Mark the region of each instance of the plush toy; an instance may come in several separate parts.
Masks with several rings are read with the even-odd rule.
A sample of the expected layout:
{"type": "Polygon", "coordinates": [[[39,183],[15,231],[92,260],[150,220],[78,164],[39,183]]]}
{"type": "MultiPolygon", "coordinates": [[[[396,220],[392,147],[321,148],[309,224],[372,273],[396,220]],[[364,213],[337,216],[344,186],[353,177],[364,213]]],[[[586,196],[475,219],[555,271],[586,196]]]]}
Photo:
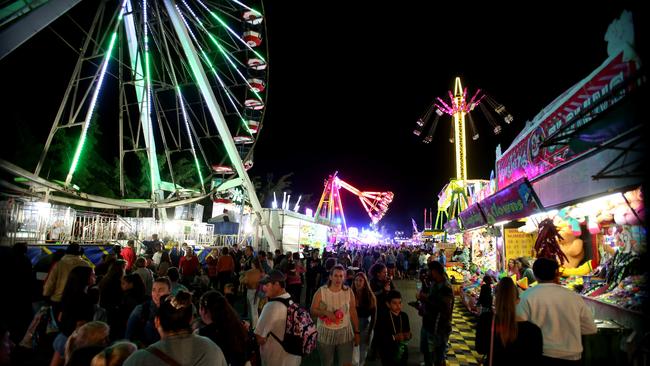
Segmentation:
{"type": "Polygon", "coordinates": [[[580,236],[581,232],[580,226],[580,222],[574,217],[569,215],[569,210],[568,208],[564,208],[558,212],[558,216],[563,220],[568,223],[572,231],[574,236],[580,236]]]}
{"type": "Polygon", "coordinates": [[[585,257],[584,246],[584,242],[579,236],[582,232],[578,231],[580,234],[576,235],[576,230],[567,226],[561,226],[559,229],[559,235],[562,237],[558,241],[561,250],[567,259],[566,263],[562,264],[566,268],[574,268],[578,267],[585,257]]]}
{"type": "Polygon", "coordinates": [[[580,276],[587,275],[591,272],[593,268],[592,265],[592,261],[588,261],[583,264],[575,268],[571,268],[561,267],[560,269],[561,275],[565,277],[572,276],[580,276]]]}
{"type": "Polygon", "coordinates": [[[588,223],[587,228],[588,226],[588,231],[593,235],[598,234],[600,231],[600,227],[595,216],[594,217],[593,215],[588,217],[588,223]]]}
{"type": "Polygon", "coordinates": [[[616,224],[621,225],[639,225],[644,223],[645,219],[645,211],[643,199],[643,194],[640,188],[625,193],[624,196],[626,202],[622,202],[615,206],[613,210],[613,217],[616,224]]]}

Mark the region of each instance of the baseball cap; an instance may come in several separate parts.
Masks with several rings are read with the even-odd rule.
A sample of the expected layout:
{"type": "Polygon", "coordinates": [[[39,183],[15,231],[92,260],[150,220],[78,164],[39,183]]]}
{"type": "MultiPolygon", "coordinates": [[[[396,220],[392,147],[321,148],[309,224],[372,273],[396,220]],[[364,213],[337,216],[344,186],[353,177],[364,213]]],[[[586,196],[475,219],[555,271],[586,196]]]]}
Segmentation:
{"type": "Polygon", "coordinates": [[[277,270],[272,270],[260,280],[260,284],[264,284],[272,282],[282,282],[286,281],[286,277],[281,271],[277,270]]]}

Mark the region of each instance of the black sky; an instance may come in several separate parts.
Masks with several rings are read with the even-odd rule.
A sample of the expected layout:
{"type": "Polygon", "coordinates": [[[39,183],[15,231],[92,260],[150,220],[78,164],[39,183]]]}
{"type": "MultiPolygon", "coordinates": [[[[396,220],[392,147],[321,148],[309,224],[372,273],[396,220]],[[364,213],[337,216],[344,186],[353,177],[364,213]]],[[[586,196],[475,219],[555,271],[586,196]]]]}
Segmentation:
{"type": "MultiPolygon", "coordinates": [[[[450,127],[449,118],[442,118],[433,142],[427,145],[412,133],[415,123],[436,96],[444,97],[452,87],[454,78],[460,75],[471,94],[479,87],[506,107],[516,120],[510,125],[503,125],[502,135],[494,136],[483,116],[475,115],[481,138],[477,141],[468,140],[468,172],[470,177],[487,179],[494,165],[495,149],[499,142],[504,150],[528,120],[566,89],[588,75],[607,58],[604,36],[608,26],[625,9],[623,4],[596,5],[587,1],[567,9],[565,2],[545,2],[540,5],[523,4],[518,6],[460,4],[452,8],[432,1],[391,2],[319,1],[288,1],[274,0],[265,2],[269,67],[267,110],[250,175],[264,176],[271,171],[277,177],[293,171],[293,202],[299,194],[311,194],[316,202],[321,195],[323,180],[336,170],[341,178],[363,190],[392,190],[395,198],[383,223],[391,230],[399,228],[409,230],[411,216],[422,226],[422,212],[425,207],[434,208],[437,193],[454,173],[453,146],[447,141],[450,127]]],[[[5,117],[12,123],[6,131],[15,137],[22,108],[43,108],[43,122],[29,122],[39,127],[40,139],[45,139],[76,58],[62,59],[69,52],[49,29],[40,38],[38,49],[30,42],[0,63],[5,89],[17,95],[3,98],[5,117]],[[50,74],[47,78],[35,77],[36,70],[50,74]],[[18,108],[8,100],[23,100],[18,108]],[[33,71],[20,69],[28,64],[33,71]]],[[[368,217],[355,197],[348,195],[344,202],[349,225],[368,225],[368,217]]],[[[4,144],[3,157],[11,144],[4,144]]]]}
{"type": "MultiPolygon", "coordinates": [[[[502,134],[494,137],[484,117],[474,114],[481,137],[476,141],[468,141],[468,173],[471,178],[488,179],[494,164],[496,146],[500,143],[505,150],[524,124],[566,89],[588,75],[607,58],[604,36],[610,22],[621,14],[624,5],[595,6],[585,3],[583,7],[568,9],[561,3],[532,6],[528,3],[515,8],[504,6],[476,6],[464,3],[454,8],[444,8],[437,2],[404,2],[394,3],[364,2],[365,6],[342,2],[323,2],[297,7],[292,2],[275,1],[266,3],[270,68],[269,96],[263,132],[258,144],[253,174],[271,171],[280,173],[293,171],[294,192],[312,193],[319,198],[324,178],[337,169],[343,179],[363,190],[392,190],[395,198],[383,223],[390,229],[410,229],[410,217],[415,218],[421,230],[423,209],[435,206],[436,195],[454,173],[453,146],[448,141],[450,119],[441,118],[433,143],[426,145],[412,133],[416,121],[436,96],[445,97],[456,76],[461,76],[470,93],[481,87],[516,117],[512,125],[504,125],[502,134]]],[[[368,218],[356,198],[348,195],[346,208],[348,220],[358,225],[367,225],[368,218]]]]}

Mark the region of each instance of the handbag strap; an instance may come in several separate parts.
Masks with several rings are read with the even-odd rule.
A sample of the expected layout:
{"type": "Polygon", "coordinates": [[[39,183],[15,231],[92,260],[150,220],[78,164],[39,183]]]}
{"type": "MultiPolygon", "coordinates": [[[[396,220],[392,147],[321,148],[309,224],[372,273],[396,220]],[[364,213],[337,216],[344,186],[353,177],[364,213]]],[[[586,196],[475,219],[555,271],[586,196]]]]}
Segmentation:
{"type": "Polygon", "coordinates": [[[493,313],[492,317],[491,328],[490,344],[489,357],[489,361],[488,366],[492,366],[494,344],[495,328],[495,316],[493,313]]]}
{"type": "Polygon", "coordinates": [[[181,364],[161,350],[157,348],[153,347],[149,347],[145,349],[159,358],[164,361],[167,365],[172,366],[182,366],[181,364]]]}

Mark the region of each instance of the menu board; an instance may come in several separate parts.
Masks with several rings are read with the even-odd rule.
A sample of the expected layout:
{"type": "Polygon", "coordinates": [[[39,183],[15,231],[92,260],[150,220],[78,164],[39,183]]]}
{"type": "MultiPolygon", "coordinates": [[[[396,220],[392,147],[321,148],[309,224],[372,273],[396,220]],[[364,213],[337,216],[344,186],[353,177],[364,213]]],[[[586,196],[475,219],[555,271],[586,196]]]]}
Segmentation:
{"type": "Polygon", "coordinates": [[[535,242],[535,238],[533,234],[528,234],[523,232],[519,232],[518,229],[510,228],[504,228],[505,254],[506,263],[509,259],[514,259],[520,257],[533,257],[533,249],[535,242]]]}

